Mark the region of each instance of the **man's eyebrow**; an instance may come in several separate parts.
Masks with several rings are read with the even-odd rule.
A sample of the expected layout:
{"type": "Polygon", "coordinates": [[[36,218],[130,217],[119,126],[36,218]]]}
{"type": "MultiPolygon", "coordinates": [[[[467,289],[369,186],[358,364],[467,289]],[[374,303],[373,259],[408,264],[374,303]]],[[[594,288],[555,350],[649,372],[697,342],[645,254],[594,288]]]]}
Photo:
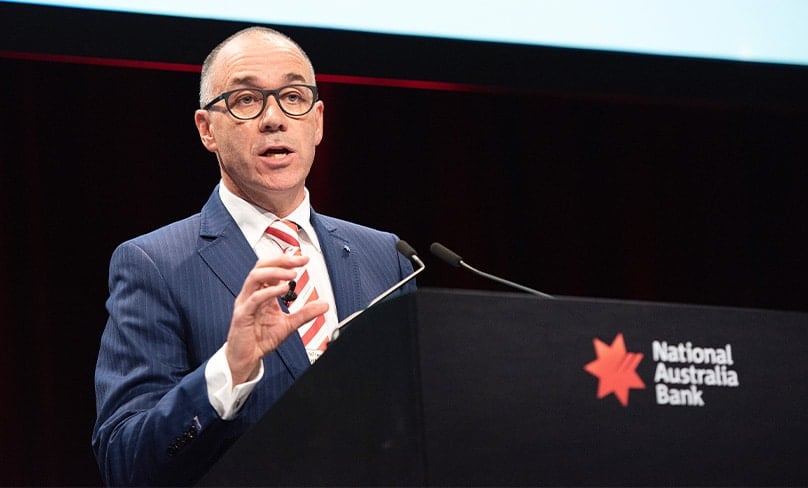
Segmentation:
{"type": "MultiPolygon", "coordinates": [[[[231,81],[230,86],[242,86],[259,87],[259,83],[257,81],[257,77],[251,75],[241,77],[236,77],[231,81]]],[[[284,76],[284,81],[288,83],[299,82],[307,82],[306,77],[301,74],[297,73],[289,73],[284,76]]]]}
{"type": "Polygon", "coordinates": [[[237,77],[232,79],[229,85],[232,86],[244,86],[257,87],[258,85],[256,77],[249,75],[251,76],[237,77]]]}
{"type": "Polygon", "coordinates": [[[291,83],[292,82],[306,82],[306,78],[302,74],[294,73],[288,73],[285,77],[286,81],[291,83]]]}

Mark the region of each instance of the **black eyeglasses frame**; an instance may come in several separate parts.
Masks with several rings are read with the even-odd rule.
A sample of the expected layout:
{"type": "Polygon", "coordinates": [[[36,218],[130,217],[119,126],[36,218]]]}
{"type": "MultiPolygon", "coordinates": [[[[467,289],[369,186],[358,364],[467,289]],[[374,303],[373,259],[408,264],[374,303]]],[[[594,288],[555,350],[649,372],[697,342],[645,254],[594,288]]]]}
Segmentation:
{"type": "Polygon", "coordinates": [[[273,90],[269,89],[251,88],[240,88],[224,92],[213,99],[204,106],[203,110],[209,111],[217,102],[224,100],[226,108],[230,115],[239,120],[251,120],[257,118],[263,113],[266,107],[269,94],[274,97],[278,106],[283,113],[291,117],[301,117],[307,114],[312,110],[319,98],[317,86],[305,84],[289,84],[273,90]],[[235,114],[231,108],[228,99],[232,94],[246,90],[253,91],[262,95],[262,106],[255,116],[249,117],[242,117],[235,114]],[[303,87],[310,89],[313,95],[311,104],[308,109],[299,114],[291,113],[286,109],[280,99],[280,93],[288,88],[303,87]]]}

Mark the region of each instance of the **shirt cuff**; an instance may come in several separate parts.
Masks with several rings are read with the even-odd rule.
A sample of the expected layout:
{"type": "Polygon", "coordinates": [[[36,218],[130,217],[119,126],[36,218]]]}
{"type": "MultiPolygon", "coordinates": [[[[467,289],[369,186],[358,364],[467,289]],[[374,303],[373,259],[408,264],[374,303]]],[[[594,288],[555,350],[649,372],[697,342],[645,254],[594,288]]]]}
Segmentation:
{"type": "Polygon", "coordinates": [[[263,377],[264,371],[263,361],[260,361],[259,369],[254,378],[233,387],[232,376],[225,354],[227,343],[225,343],[209,360],[205,368],[205,376],[209,401],[220,417],[224,420],[232,420],[241,408],[257,383],[263,377]]]}

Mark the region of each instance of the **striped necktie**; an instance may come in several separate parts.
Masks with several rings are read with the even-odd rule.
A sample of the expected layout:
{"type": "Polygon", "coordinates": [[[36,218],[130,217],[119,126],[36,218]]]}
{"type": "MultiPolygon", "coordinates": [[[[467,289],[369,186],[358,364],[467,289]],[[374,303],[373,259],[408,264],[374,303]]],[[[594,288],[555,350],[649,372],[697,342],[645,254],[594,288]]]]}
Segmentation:
{"type": "MultiPolygon", "coordinates": [[[[322,353],[326,349],[329,338],[324,327],[326,319],[323,313],[298,329],[310,360],[312,364],[322,353]]],[[[298,233],[299,226],[293,222],[285,220],[275,220],[265,231],[280,246],[284,253],[302,256],[298,233]]],[[[298,273],[294,290],[298,297],[286,303],[291,313],[300,309],[305,304],[320,297],[313,283],[309,278],[309,274],[304,266],[298,273]]]]}

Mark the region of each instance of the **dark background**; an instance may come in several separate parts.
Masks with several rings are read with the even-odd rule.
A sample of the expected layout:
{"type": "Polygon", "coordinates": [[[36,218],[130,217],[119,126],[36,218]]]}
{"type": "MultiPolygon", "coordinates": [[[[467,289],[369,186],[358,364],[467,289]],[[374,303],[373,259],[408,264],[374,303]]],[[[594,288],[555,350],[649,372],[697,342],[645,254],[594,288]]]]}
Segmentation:
{"type": "MultiPolygon", "coordinates": [[[[503,288],[429,257],[428,244],[439,240],[479,268],[551,294],[806,311],[806,248],[808,83],[807,67],[703,60],[280,27],[304,46],[316,66],[326,110],[326,131],[309,184],[316,210],[394,232],[418,249],[430,268],[419,277],[419,285],[494,290],[503,288]],[[406,89],[402,80],[418,81],[406,89]]],[[[0,485],[98,485],[100,480],[89,443],[95,413],[92,374],[104,321],[108,257],[119,242],[199,211],[219,177],[215,159],[200,144],[193,122],[198,90],[198,67],[211,47],[245,24],[0,4],[0,230],[0,386],[6,393],[2,414],[0,485]]]]}

